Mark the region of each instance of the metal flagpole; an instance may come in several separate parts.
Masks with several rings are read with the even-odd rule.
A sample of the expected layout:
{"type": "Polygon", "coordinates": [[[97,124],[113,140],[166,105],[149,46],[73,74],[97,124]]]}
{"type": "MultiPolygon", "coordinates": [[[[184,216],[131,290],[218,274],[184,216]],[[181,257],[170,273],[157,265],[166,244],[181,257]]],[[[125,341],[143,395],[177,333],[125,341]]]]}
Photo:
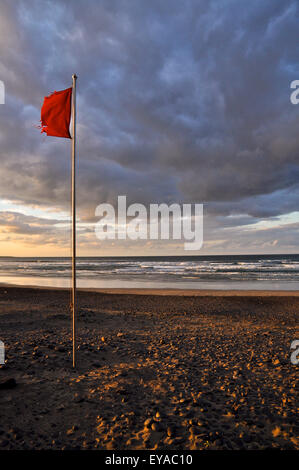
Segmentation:
{"type": "Polygon", "coordinates": [[[73,368],[77,367],[76,366],[76,83],[77,77],[74,73],[72,76],[72,316],[73,338],[73,368]]]}

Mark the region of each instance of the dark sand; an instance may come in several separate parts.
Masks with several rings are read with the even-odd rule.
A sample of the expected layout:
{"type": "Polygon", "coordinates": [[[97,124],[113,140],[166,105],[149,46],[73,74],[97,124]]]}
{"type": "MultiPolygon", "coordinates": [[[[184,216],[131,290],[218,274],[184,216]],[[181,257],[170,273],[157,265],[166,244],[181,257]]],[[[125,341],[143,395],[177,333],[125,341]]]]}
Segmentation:
{"type": "Polygon", "coordinates": [[[68,309],[70,296],[69,292],[60,290],[8,287],[0,287],[0,338],[6,345],[7,364],[0,368],[0,449],[269,449],[298,449],[298,426],[296,431],[296,377],[299,367],[290,363],[290,343],[299,337],[298,327],[299,297],[289,294],[246,293],[214,295],[211,291],[197,297],[191,292],[179,293],[169,292],[165,295],[85,292],[79,292],[80,317],[78,322],[79,368],[73,372],[71,365],[71,317],[68,309]],[[1,383],[13,377],[18,385],[14,388],[1,390],[1,383]]]}

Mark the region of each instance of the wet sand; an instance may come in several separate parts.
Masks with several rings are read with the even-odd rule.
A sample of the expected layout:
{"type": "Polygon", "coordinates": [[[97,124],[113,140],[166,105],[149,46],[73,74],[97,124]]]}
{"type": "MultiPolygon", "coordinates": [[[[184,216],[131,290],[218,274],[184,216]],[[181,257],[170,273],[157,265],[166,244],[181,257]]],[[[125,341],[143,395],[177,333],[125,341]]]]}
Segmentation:
{"type": "Polygon", "coordinates": [[[0,339],[5,343],[7,363],[0,368],[0,449],[287,449],[299,449],[296,408],[298,367],[290,363],[290,343],[299,338],[298,323],[299,299],[297,293],[242,292],[184,291],[112,291],[100,292],[83,290],[79,292],[78,347],[79,366],[74,372],[71,366],[71,317],[69,309],[70,293],[65,290],[1,286],[0,291],[0,339]]]}

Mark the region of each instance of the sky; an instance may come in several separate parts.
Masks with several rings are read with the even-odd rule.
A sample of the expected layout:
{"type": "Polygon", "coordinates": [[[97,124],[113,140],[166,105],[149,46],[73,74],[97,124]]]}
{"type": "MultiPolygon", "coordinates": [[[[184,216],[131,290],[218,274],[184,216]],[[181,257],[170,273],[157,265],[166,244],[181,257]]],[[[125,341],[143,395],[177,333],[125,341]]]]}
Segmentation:
{"type": "Polygon", "coordinates": [[[208,1],[192,0],[78,0],[71,2],[67,0],[2,0],[0,7],[0,80],[5,84],[5,104],[0,104],[0,256],[68,256],[70,252],[70,140],[42,136],[37,128],[43,98],[52,92],[70,87],[72,74],[77,73],[78,225],[78,252],[81,256],[274,253],[299,253],[299,106],[290,102],[290,83],[299,78],[299,44],[298,35],[299,3],[295,0],[208,1]],[[116,205],[118,195],[126,195],[128,204],[141,203],[147,207],[152,203],[204,204],[204,242],[200,252],[184,252],[182,243],[176,240],[98,240],[95,234],[95,209],[101,202],[116,205]]]}

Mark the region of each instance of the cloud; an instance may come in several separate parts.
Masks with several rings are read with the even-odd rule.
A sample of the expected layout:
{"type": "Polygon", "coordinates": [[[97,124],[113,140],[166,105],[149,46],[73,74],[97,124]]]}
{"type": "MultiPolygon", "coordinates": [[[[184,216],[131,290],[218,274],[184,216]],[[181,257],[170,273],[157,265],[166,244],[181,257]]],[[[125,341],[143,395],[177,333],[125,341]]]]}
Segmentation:
{"type": "MultiPolygon", "coordinates": [[[[28,0],[4,1],[1,9],[0,32],[0,78],[6,85],[6,105],[0,107],[0,197],[24,204],[68,210],[70,202],[70,150],[68,141],[41,136],[34,126],[38,121],[43,96],[54,90],[69,87],[72,72],[78,73],[78,209],[81,220],[92,221],[96,205],[102,202],[115,203],[118,195],[126,194],[129,203],[182,202],[205,203],[206,212],[218,227],[218,232],[237,221],[226,217],[236,215],[251,224],[298,210],[299,142],[297,136],[299,125],[299,108],[290,103],[290,82],[299,78],[297,42],[299,6],[295,0],[263,1],[254,0],[245,6],[236,0],[224,2],[187,1],[183,4],[169,0],[148,2],[139,0],[107,1],[28,0]]],[[[243,241],[241,228],[234,236],[235,245],[243,241]]],[[[243,251],[246,247],[248,233],[244,238],[243,251]]],[[[212,240],[212,232],[206,235],[212,240]]]]}

